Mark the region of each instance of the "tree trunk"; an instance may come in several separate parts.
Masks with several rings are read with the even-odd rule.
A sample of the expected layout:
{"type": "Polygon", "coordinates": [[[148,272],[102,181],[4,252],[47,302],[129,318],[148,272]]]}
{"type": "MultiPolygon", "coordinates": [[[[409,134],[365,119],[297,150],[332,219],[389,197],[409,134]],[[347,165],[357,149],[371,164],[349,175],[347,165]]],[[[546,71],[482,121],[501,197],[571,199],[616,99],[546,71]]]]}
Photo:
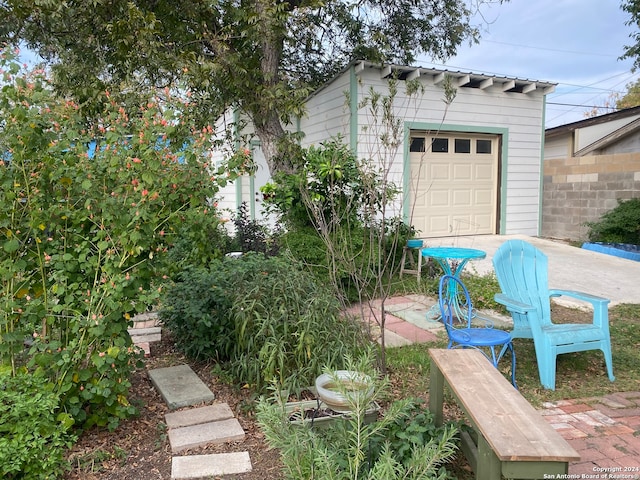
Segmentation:
{"type": "Polygon", "coordinates": [[[280,114],[278,110],[278,101],[272,101],[278,95],[277,91],[278,85],[281,81],[280,70],[284,39],[284,24],[281,16],[272,0],[256,0],[256,9],[260,19],[259,27],[261,36],[261,42],[260,47],[262,51],[261,70],[263,91],[259,92],[252,103],[251,114],[256,133],[261,140],[261,147],[271,174],[289,170],[283,165],[281,149],[284,145],[286,134],[280,120],[280,114]]]}
{"type": "Polygon", "coordinates": [[[283,157],[280,149],[286,136],[277,112],[268,112],[266,118],[261,116],[258,118],[255,114],[253,120],[254,126],[261,143],[261,148],[272,176],[278,172],[286,172],[290,173],[291,168],[287,167],[286,162],[281,161],[283,157]]]}

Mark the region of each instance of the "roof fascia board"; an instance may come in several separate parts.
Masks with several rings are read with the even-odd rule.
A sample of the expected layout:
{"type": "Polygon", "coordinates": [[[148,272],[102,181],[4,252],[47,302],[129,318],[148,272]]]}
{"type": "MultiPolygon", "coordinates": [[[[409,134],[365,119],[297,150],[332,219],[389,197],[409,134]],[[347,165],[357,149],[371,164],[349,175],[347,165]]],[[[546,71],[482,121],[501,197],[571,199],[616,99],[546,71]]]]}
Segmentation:
{"type": "Polygon", "coordinates": [[[491,75],[479,73],[469,72],[453,71],[446,69],[415,67],[405,66],[393,64],[387,64],[383,65],[365,60],[358,59],[352,61],[332,78],[316,89],[309,97],[310,98],[317,95],[330,84],[340,77],[354,68],[357,76],[368,68],[380,70],[381,77],[389,76],[395,71],[405,72],[409,71],[408,78],[412,80],[418,77],[432,77],[434,84],[442,83],[447,75],[451,76],[454,80],[463,81],[468,77],[471,83],[478,81],[482,85],[481,89],[485,89],[493,85],[498,84],[503,86],[503,91],[515,88],[516,82],[530,84],[535,83],[538,89],[543,89],[544,93],[550,93],[555,89],[556,83],[502,76],[491,75]],[[512,85],[505,89],[508,85],[512,85]]]}
{"type": "Polygon", "coordinates": [[[545,130],[545,135],[549,138],[567,133],[576,130],[590,126],[608,122],[609,121],[636,115],[640,115],[640,106],[637,106],[597,116],[550,128],[545,130]]]}

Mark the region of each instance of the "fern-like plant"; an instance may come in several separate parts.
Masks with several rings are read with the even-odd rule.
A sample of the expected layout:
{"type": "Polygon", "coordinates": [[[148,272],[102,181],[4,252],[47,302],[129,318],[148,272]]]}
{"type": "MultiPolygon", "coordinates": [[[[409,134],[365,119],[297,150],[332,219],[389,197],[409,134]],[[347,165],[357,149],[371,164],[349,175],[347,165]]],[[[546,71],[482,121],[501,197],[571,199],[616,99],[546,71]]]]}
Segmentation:
{"type": "Polygon", "coordinates": [[[352,412],[345,421],[337,422],[329,428],[317,429],[290,423],[285,413],[285,404],[280,394],[276,394],[269,400],[263,399],[258,403],[257,419],[270,446],[281,450],[285,479],[340,480],[421,480],[447,478],[447,471],[440,467],[455,456],[457,448],[455,440],[457,429],[451,425],[444,428],[438,438],[433,438],[424,444],[414,446],[405,461],[400,460],[390,441],[385,442],[379,452],[372,448],[374,443],[393,429],[393,425],[410,415],[413,403],[409,400],[402,400],[391,403],[385,413],[377,422],[369,423],[364,418],[371,401],[380,401],[388,396],[389,382],[386,377],[380,377],[372,367],[371,353],[356,361],[346,358],[347,369],[361,372],[375,379],[372,394],[362,401],[363,396],[346,396],[353,399],[350,406],[352,412]]]}

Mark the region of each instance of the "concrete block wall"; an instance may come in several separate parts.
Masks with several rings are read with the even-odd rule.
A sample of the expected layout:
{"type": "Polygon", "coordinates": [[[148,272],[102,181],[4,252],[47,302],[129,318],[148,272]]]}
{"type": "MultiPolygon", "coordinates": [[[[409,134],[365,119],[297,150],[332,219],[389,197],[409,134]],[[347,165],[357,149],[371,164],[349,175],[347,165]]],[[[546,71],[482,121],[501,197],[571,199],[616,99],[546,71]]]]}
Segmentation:
{"type": "Polygon", "coordinates": [[[579,241],[586,241],[588,229],[583,223],[596,221],[606,212],[616,207],[619,199],[624,200],[640,196],[640,152],[550,159],[544,162],[542,214],[542,236],[579,241]]]}

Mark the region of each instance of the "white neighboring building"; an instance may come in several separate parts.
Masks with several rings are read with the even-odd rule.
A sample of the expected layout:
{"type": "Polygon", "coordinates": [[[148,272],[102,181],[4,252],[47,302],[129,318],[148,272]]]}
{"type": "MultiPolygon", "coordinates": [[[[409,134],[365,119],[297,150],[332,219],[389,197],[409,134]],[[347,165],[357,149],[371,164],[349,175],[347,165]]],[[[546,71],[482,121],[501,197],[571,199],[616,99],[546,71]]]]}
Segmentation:
{"type": "MultiPolygon", "coordinates": [[[[555,83],[446,70],[392,65],[381,67],[369,62],[356,61],[309,97],[306,105],[307,113],[294,127],[303,134],[302,146],[317,144],[339,135],[362,158],[369,158],[382,164],[396,184],[402,186],[404,198],[400,208],[405,221],[418,229],[422,238],[485,234],[512,234],[539,235],[541,230],[542,159],[546,95],[554,90],[555,83]],[[388,96],[391,77],[398,79],[392,110],[400,123],[399,147],[384,151],[379,140],[380,122],[362,102],[374,91],[388,96]],[[449,105],[445,101],[445,87],[448,83],[456,89],[456,97],[449,105]],[[421,85],[422,93],[406,95],[409,86],[421,85]]],[[[240,203],[247,202],[253,217],[262,217],[260,186],[269,181],[269,174],[257,140],[250,146],[259,169],[253,177],[246,176],[221,191],[220,206],[234,211],[240,203]]]]}

